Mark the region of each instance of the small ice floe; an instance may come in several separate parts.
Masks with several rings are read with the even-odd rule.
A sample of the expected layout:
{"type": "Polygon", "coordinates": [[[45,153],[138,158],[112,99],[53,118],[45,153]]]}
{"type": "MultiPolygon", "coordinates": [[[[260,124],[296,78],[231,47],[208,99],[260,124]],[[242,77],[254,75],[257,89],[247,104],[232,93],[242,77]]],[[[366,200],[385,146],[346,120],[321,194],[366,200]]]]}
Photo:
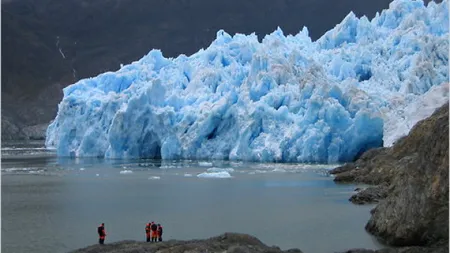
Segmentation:
{"type": "Polygon", "coordinates": [[[130,170],[123,170],[119,172],[121,173],[119,174],[130,174],[134,172],[130,170]]]}
{"type": "Polygon", "coordinates": [[[152,176],[147,179],[151,180],[158,180],[161,178],[158,176],[152,176]]]}
{"type": "Polygon", "coordinates": [[[30,171],[27,173],[32,174],[40,174],[46,171],[42,170],[35,170],[33,171],[34,170],[30,171]]]}
{"type": "Polygon", "coordinates": [[[83,171],[85,170],[85,168],[81,168],[78,170],[83,171]]]}
{"type": "Polygon", "coordinates": [[[317,174],[321,176],[328,177],[331,175],[328,171],[323,170],[319,170],[318,172],[317,170],[317,174]]]}
{"type": "Polygon", "coordinates": [[[248,173],[248,174],[252,175],[257,174],[264,174],[268,172],[264,170],[255,170],[248,173]]]}
{"type": "Polygon", "coordinates": [[[230,162],[231,167],[232,166],[239,167],[243,165],[245,163],[241,162],[230,162]]]}
{"type": "Polygon", "coordinates": [[[210,162],[198,162],[198,165],[200,166],[209,167],[207,166],[211,166],[214,164],[210,162]]]}
{"type": "Polygon", "coordinates": [[[55,148],[51,149],[53,148],[38,147],[36,148],[28,147],[24,148],[8,147],[2,147],[1,150],[3,151],[20,150],[55,150],[55,148]]]}
{"type": "Polygon", "coordinates": [[[97,177],[101,175],[100,174],[96,174],[97,177]]]}
{"type": "Polygon", "coordinates": [[[164,169],[165,170],[170,169],[174,169],[179,168],[175,165],[164,165],[160,167],[160,169],[164,169]]]}
{"type": "Polygon", "coordinates": [[[32,170],[36,170],[36,168],[9,168],[5,169],[2,169],[2,171],[9,172],[27,172],[32,170]]]}
{"type": "Polygon", "coordinates": [[[213,167],[208,169],[207,168],[207,172],[212,173],[222,172],[226,172],[230,173],[234,172],[234,169],[230,168],[221,168],[213,167]]]}
{"type": "Polygon", "coordinates": [[[184,174],[185,177],[192,177],[192,174],[184,174]]]}
{"type": "Polygon", "coordinates": [[[275,168],[277,169],[273,169],[272,172],[278,172],[283,173],[287,171],[285,169],[275,168]]]}
{"type": "Polygon", "coordinates": [[[197,175],[197,177],[202,178],[231,178],[232,176],[226,171],[223,171],[219,172],[205,172],[197,175]]]}

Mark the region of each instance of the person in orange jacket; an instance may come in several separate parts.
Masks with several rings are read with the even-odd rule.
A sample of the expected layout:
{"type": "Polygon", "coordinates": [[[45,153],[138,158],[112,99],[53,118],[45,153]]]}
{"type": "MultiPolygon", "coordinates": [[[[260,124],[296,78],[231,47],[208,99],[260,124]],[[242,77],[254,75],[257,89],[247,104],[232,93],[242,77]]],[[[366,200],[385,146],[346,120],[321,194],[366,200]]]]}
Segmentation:
{"type": "Polygon", "coordinates": [[[106,233],[104,223],[100,223],[102,224],[98,227],[99,243],[100,244],[104,244],[105,236],[106,238],[106,233]]]}
{"type": "Polygon", "coordinates": [[[153,221],[151,224],[151,240],[152,242],[156,242],[157,240],[158,235],[157,226],[153,221]]]}
{"type": "Polygon", "coordinates": [[[147,223],[145,228],[146,236],[146,241],[149,242],[150,242],[151,225],[151,223],[147,223]]]}

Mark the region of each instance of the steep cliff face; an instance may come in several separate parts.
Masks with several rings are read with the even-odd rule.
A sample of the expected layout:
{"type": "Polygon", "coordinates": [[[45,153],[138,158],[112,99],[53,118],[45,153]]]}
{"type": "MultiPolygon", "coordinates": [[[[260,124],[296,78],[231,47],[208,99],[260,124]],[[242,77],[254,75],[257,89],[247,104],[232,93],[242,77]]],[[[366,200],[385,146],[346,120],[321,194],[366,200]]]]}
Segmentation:
{"type": "Polygon", "coordinates": [[[388,197],[375,208],[369,222],[366,226],[367,230],[386,239],[392,245],[422,245],[431,244],[442,241],[448,241],[448,215],[449,183],[448,179],[449,155],[449,130],[448,103],[435,112],[433,116],[417,124],[411,131],[408,137],[402,139],[392,148],[391,153],[397,162],[393,164],[394,173],[388,197]]]}
{"type": "Polygon", "coordinates": [[[449,230],[448,224],[449,174],[449,105],[447,104],[440,108],[430,117],[416,124],[409,134],[398,141],[393,147],[377,149],[367,152],[357,161],[336,169],[332,173],[336,174],[335,182],[360,182],[387,185],[387,197],[379,203],[377,207],[372,211],[372,216],[366,227],[368,231],[380,237],[388,243],[397,246],[424,245],[447,245],[449,230]]]}

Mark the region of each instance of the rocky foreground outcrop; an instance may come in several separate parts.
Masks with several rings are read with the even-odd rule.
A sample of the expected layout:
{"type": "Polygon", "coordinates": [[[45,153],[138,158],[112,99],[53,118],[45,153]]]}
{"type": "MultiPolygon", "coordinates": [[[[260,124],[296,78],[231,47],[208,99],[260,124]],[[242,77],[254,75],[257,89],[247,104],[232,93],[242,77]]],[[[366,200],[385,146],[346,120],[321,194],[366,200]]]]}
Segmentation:
{"type": "MultiPolygon", "coordinates": [[[[350,199],[359,203],[370,202],[375,198],[382,199],[373,211],[366,228],[369,232],[379,237],[389,244],[395,246],[426,246],[429,252],[448,252],[449,221],[448,217],[449,183],[449,112],[448,103],[435,111],[433,115],[428,118],[417,123],[407,136],[397,141],[393,147],[373,149],[365,153],[356,162],[347,164],[332,171],[336,182],[357,182],[377,185],[376,188],[369,188],[360,192],[350,199]]],[[[421,251],[410,250],[405,252],[427,252],[421,247],[421,251]]]]}
{"type": "Polygon", "coordinates": [[[102,245],[97,245],[88,247],[74,251],[74,253],[95,253],[100,252],[117,253],[130,252],[137,253],[144,252],[151,253],[155,252],[162,253],[180,253],[184,252],[195,253],[202,253],[206,252],[211,253],[217,252],[226,253],[283,253],[302,253],[302,251],[298,249],[292,249],[285,251],[280,250],[280,248],[274,246],[270,247],[264,244],[256,238],[250,235],[233,233],[225,233],[225,234],[207,239],[201,240],[180,241],[176,240],[172,240],[165,242],[152,243],[132,241],[125,241],[102,245]]]}
{"type": "Polygon", "coordinates": [[[414,246],[412,247],[392,248],[387,248],[378,250],[358,249],[353,249],[340,253],[448,253],[448,248],[442,247],[426,247],[414,246]]]}

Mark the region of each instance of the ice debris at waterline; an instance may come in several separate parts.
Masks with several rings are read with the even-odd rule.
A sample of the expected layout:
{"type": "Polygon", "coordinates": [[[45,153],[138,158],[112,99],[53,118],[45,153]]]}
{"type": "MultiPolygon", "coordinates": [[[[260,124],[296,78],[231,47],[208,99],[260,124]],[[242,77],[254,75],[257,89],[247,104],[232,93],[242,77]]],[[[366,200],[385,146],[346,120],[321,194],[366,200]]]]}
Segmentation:
{"type": "Polygon", "coordinates": [[[130,170],[123,170],[118,173],[123,174],[131,174],[134,172],[130,170]]]}
{"type": "Polygon", "coordinates": [[[218,172],[204,172],[197,175],[197,177],[202,178],[232,178],[232,177],[229,172],[225,171],[220,171],[218,172]]]}
{"type": "Polygon", "coordinates": [[[383,145],[388,146],[411,128],[411,117],[427,117],[426,113],[421,113],[421,104],[425,104],[430,112],[448,100],[448,1],[437,4],[431,1],[426,7],[422,1],[396,0],[390,4],[390,8],[375,16],[371,21],[365,17],[357,18],[352,12],[339,24],[316,41],[311,41],[306,28],[294,36],[285,36],[280,28],[259,42],[256,34],[231,36],[221,30],[209,47],[190,56],[181,55],[176,58],[164,58],[160,51],[154,50],[139,60],[123,67],[116,72],[107,72],[94,78],[84,79],[64,89],[64,95],[56,118],[47,131],[46,146],[57,148],[57,154],[61,156],[93,156],[113,158],[212,159],[300,162],[335,162],[348,161],[369,148],[383,145]],[[395,126],[406,126],[399,134],[395,126]],[[431,99],[425,103],[420,98],[431,99]]]}

